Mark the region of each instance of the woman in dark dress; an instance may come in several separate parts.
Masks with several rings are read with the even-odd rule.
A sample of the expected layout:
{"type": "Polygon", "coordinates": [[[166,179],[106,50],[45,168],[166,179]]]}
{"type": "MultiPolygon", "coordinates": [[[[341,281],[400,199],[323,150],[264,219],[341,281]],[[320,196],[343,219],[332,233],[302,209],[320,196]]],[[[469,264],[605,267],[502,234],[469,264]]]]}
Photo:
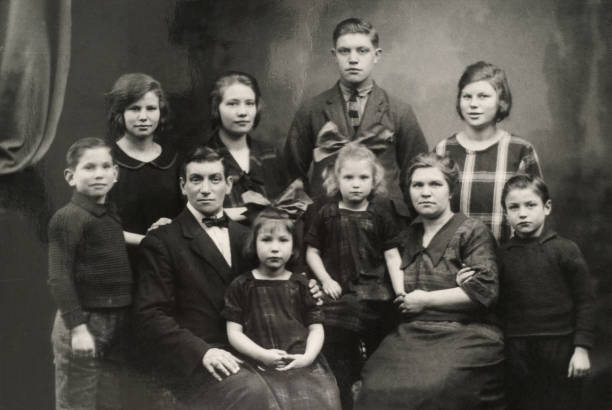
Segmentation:
{"type": "MultiPolygon", "coordinates": [[[[114,141],[112,151],[115,162],[119,168],[119,179],[109,194],[110,201],[116,204],[122,224],[131,266],[137,281],[140,252],[138,246],[149,228],[154,225],[167,223],[179,213],[183,205],[179,187],[179,162],[176,151],[162,140],[168,121],[168,104],[160,83],[148,75],[139,73],[121,75],[107,95],[108,112],[107,117],[110,138],[114,141]]],[[[167,389],[160,389],[157,382],[151,376],[145,356],[147,343],[133,334],[130,340],[128,356],[130,360],[129,394],[125,408],[172,409],[174,400],[167,389]]]]}
{"type": "Polygon", "coordinates": [[[173,147],[160,141],[168,122],[168,104],[160,83],[148,75],[139,73],[121,75],[107,95],[109,135],[114,140],[113,149],[113,156],[120,170],[118,181],[109,195],[112,202],[116,204],[121,218],[132,265],[136,269],[137,247],[150,227],[161,218],[174,218],[182,209],[182,202],[179,186],[179,162],[173,147]]]}
{"type": "Polygon", "coordinates": [[[255,78],[244,72],[230,71],[220,76],[215,82],[210,95],[211,117],[213,132],[208,139],[206,145],[218,151],[224,158],[233,182],[231,193],[227,198],[223,208],[233,220],[243,220],[252,219],[254,209],[260,209],[276,197],[287,184],[283,165],[277,150],[272,146],[252,138],[249,134],[257,125],[260,120],[262,105],[260,89],[255,78]]]}
{"type": "Polygon", "coordinates": [[[505,406],[502,378],[503,338],[490,310],[498,295],[498,280],[494,249],[495,243],[491,233],[482,222],[451,211],[450,200],[458,185],[458,168],[452,160],[430,153],[417,156],[408,171],[407,184],[412,205],[419,216],[407,230],[404,242],[403,264],[406,293],[397,297],[396,302],[402,314],[402,320],[395,331],[388,335],[367,362],[362,372],[363,386],[356,409],[497,409],[505,406]]]}

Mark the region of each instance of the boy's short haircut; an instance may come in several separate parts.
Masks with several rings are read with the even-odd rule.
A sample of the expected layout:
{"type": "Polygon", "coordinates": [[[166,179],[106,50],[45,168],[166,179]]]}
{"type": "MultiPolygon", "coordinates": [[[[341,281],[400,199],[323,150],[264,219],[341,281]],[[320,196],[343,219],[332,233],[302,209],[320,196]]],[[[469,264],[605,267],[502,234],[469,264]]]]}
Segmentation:
{"type": "Polygon", "coordinates": [[[517,189],[524,189],[531,188],[542,200],[544,204],[550,200],[549,190],[543,179],[537,176],[533,176],[528,174],[517,174],[508,180],[503,187],[501,199],[503,209],[506,211],[506,207],[505,200],[510,191],[517,189]]]}
{"type": "Polygon", "coordinates": [[[93,137],[86,137],[78,140],[73,143],[69,148],[66,154],[66,162],[67,168],[74,170],[76,167],[85,150],[89,149],[100,148],[107,148],[112,158],[112,151],[110,146],[103,140],[99,138],[93,137]]]}
{"type": "Polygon", "coordinates": [[[186,178],[186,171],[187,165],[194,162],[198,163],[207,162],[221,162],[223,168],[224,178],[227,179],[228,175],[228,171],[227,166],[224,159],[222,155],[215,150],[209,147],[204,146],[200,146],[191,150],[186,156],[181,166],[180,171],[180,176],[184,181],[186,178]]]}
{"type": "Polygon", "coordinates": [[[333,32],[333,45],[335,46],[339,37],[346,34],[363,34],[368,35],[374,47],[378,49],[379,43],[379,36],[377,30],[370,23],[358,18],[348,18],[348,19],[341,21],[335,28],[333,32]]]}
{"type": "Polygon", "coordinates": [[[484,80],[490,83],[493,88],[498,92],[498,108],[495,119],[498,122],[509,116],[512,105],[512,97],[507,77],[503,69],[493,64],[483,61],[479,61],[466,67],[458,83],[458,89],[456,103],[456,109],[461,119],[464,119],[461,111],[460,104],[461,94],[464,87],[471,83],[484,80]]]}

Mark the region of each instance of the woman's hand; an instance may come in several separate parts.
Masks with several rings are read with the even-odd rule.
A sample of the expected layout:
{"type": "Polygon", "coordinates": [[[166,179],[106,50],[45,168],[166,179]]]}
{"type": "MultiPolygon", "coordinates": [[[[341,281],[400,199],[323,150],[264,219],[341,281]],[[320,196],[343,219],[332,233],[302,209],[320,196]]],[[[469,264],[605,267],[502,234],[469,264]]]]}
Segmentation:
{"type": "Polygon", "coordinates": [[[308,366],[312,363],[312,360],[308,360],[308,358],[303,354],[290,354],[285,357],[289,360],[288,364],[285,360],[286,365],[275,368],[280,371],[285,371],[287,370],[300,368],[308,366]]]}
{"type": "Polygon", "coordinates": [[[265,352],[259,359],[265,366],[270,367],[278,368],[283,366],[287,363],[287,359],[289,355],[285,351],[278,349],[266,349],[265,352]]]}
{"type": "Polygon", "coordinates": [[[590,372],[590,368],[591,368],[588,350],[582,347],[577,346],[574,351],[569,363],[568,373],[567,378],[577,378],[586,377],[590,372]]]}
{"type": "Polygon", "coordinates": [[[96,353],[94,338],[89,331],[86,324],[82,324],[73,328],[71,332],[71,344],[72,352],[75,356],[80,357],[95,357],[96,353]]]}
{"type": "Polygon", "coordinates": [[[242,361],[229,352],[225,350],[217,348],[210,348],[205,354],[202,359],[203,366],[207,369],[212,376],[220,382],[222,379],[222,374],[226,377],[239,371],[242,361]]]}
{"type": "Polygon", "coordinates": [[[405,314],[416,314],[422,312],[427,306],[428,296],[428,292],[421,290],[414,290],[414,291],[398,296],[394,301],[398,306],[401,312],[405,314]]]}
{"type": "Polygon", "coordinates": [[[231,220],[238,222],[247,219],[246,213],[247,211],[247,207],[242,206],[244,207],[224,208],[224,211],[231,220]]]}
{"type": "Polygon", "coordinates": [[[169,224],[173,221],[172,220],[168,218],[163,217],[161,218],[160,218],[151,225],[147,230],[147,232],[158,228],[161,226],[169,224]]]}
{"type": "Polygon", "coordinates": [[[462,264],[462,268],[457,272],[456,277],[456,282],[459,287],[464,283],[468,281],[472,278],[475,273],[475,270],[470,267],[463,265],[462,264]]]}
{"type": "Polygon", "coordinates": [[[342,288],[338,282],[330,278],[330,279],[325,281],[322,283],[323,289],[324,292],[333,299],[337,299],[341,296],[342,292],[342,288]]]}

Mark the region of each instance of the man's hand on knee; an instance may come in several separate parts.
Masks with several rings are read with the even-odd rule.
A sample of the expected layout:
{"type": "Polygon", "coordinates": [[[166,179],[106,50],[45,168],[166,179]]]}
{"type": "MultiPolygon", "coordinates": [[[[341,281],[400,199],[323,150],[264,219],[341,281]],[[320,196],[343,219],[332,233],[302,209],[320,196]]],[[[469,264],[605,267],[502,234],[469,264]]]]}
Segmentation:
{"type": "Polygon", "coordinates": [[[202,359],[203,366],[211,373],[211,375],[220,381],[231,374],[237,373],[240,369],[241,360],[226,350],[215,348],[210,348],[205,354],[202,359]]]}

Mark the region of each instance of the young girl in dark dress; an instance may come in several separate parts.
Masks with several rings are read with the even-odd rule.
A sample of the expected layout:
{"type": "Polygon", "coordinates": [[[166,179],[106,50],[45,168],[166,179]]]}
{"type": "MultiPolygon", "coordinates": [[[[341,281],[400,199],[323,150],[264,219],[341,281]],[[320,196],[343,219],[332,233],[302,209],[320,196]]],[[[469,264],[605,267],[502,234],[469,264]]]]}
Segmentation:
{"type": "Polygon", "coordinates": [[[136,269],[137,246],[144,237],[149,227],[161,218],[174,218],[182,208],[182,200],[178,185],[179,171],[179,162],[173,147],[161,143],[157,137],[163,135],[168,121],[168,104],[160,83],[148,75],[140,73],[122,74],[107,95],[109,135],[114,141],[112,148],[116,163],[119,167],[119,178],[109,198],[117,205],[123,226],[132,265],[136,269]]]}
{"type": "Polygon", "coordinates": [[[391,326],[391,298],[404,293],[403,276],[399,251],[397,225],[389,210],[378,201],[373,201],[374,196],[384,193],[384,170],[374,154],[368,148],[351,142],[340,150],[332,172],[328,174],[324,184],[330,197],[336,197],[336,200],[325,203],[315,213],[305,240],[307,247],[306,260],[311,270],[321,282],[323,290],[328,299],[323,308],[325,315],[325,331],[328,336],[324,348],[324,353],[334,372],[339,385],[344,409],[352,409],[352,395],[351,386],[358,380],[363,360],[363,346],[367,355],[374,351],[391,326]]]}
{"type": "MultiPolygon", "coordinates": [[[[109,196],[110,200],[116,204],[118,213],[121,219],[130,263],[137,280],[140,251],[138,246],[151,226],[170,222],[182,209],[183,201],[179,187],[179,160],[173,147],[161,141],[168,123],[169,110],[167,101],[160,83],[147,74],[131,73],[120,77],[107,95],[109,136],[113,140],[112,153],[119,168],[118,180],[109,196]]],[[[140,356],[148,344],[133,334],[130,339],[129,354],[132,363],[137,369],[130,376],[130,391],[126,406],[130,408],[166,409],[172,407],[174,400],[168,391],[158,386],[148,373],[148,365],[144,357],[140,356]]]]}
{"type": "Polygon", "coordinates": [[[236,278],[229,287],[226,293],[223,315],[227,320],[227,330],[229,342],[236,350],[257,363],[262,376],[266,379],[283,409],[340,409],[339,395],[334,378],[325,361],[319,354],[324,341],[323,316],[310,292],[306,278],[286,270],[285,266],[295,251],[294,224],[286,213],[268,207],[254,221],[250,250],[258,256],[259,267],[236,278]]]}
{"type": "Polygon", "coordinates": [[[270,203],[269,201],[277,196],[287,184],[283,170],[284,166],[276,149],[272,146],[252,138],[249,134],[259,123],[261,116],[262,103],[260,90],[255,78],[244,72],[230,71],[220,76],[215,82],[210,95],[211,117],[213,132],[209,137],[206,145],[216,150],[223,156],[233,183],[232,192],[227,196],[224,209],[233,220],[244,220],[253,217],[253,205],[259,205],[258,210],[270,203]]]}

